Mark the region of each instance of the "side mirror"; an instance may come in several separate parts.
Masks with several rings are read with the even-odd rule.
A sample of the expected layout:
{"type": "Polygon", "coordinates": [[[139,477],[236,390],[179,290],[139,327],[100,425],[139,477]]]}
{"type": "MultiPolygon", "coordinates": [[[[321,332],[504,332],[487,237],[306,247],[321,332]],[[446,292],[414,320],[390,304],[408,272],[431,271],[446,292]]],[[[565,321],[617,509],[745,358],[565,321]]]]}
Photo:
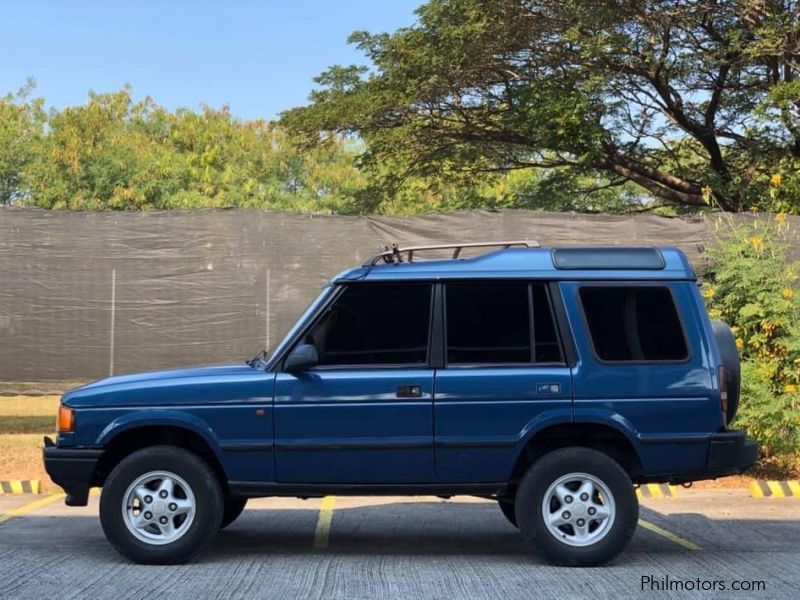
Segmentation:
{"type": "Polygon", "coordinates": [[[284,370],[288,372],[299,372],[310,369],[319,364],[319,356],[316,347],[312,344],[301,344],[294,349],[285,360],[284,366],[284,370]]]}

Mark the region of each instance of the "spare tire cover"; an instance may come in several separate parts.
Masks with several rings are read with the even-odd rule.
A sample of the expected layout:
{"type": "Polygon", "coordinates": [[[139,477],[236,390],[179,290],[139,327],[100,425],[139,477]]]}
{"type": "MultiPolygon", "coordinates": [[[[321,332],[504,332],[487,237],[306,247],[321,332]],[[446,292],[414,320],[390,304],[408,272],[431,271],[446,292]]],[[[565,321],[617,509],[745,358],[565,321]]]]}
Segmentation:
{"type": "Polygon", "coordinates": [[[711,320],[712,328],[725,372],[727,383],[728,396],[727,423],[731,422],[737,413],[740,397],[741,380],[740,369],[740,359],[734,335],[730,328],[725,322],[718,320],[711,320]]]}

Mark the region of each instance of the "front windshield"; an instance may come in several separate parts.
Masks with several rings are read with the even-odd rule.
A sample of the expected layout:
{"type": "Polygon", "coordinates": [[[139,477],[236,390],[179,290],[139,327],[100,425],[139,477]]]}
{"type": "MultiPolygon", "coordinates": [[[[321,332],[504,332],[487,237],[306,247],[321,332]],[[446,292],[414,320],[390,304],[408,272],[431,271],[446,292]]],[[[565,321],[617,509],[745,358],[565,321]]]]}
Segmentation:
{"type": "Polygon", "coordinates": [[[251,367],[258,368],[265,368],[268,362],[269,356],[273,355],[281,350],[303,325],[307,320],[316,310],[319,305],[326,299],[333,289],[333,285],[326,285],[297,320],[278,345],[273,352],[270,353],[268,348],[263,350],[247,362],[251,367]]]}

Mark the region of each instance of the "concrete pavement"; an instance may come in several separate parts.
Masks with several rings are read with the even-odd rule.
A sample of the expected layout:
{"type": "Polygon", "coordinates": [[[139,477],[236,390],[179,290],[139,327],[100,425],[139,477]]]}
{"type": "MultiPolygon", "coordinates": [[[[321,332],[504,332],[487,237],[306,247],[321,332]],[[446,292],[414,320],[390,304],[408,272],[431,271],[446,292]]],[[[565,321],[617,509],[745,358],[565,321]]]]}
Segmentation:
{"type": "MultiPolygon", "coordinates": [[[[640,527],[627,551],[607,567],[591,569],[554,568],[525,548],[516,529],[507,523],[494,502],[464,497],[446,501],[436,498],[336,498],[331,500],[261,499],[251,501],[241,518],[220,534],[211,550],[198,563],[173,567],[134,566],[117,555],[104,539],[97,516],[97,495],[86,508],[66,508],[60,500],[0,523],[0,598],[231,598],[330,599],[417,598],[661,598],[788,598],[800,595],[800,499],[753,499],[744,491],[682,490],[678,498],[644,501],[641,516],[648,528],[640,527]],[[750,591],[731,591],[734,582],[751,587],[750,591]],[[702,589],[685,591],[689,581],[702,589]],[[703,590],[706,581],[715,588],[703,590]]],[[[38,497],[0,497],[0,514],[7,514],[38,497]]]]}

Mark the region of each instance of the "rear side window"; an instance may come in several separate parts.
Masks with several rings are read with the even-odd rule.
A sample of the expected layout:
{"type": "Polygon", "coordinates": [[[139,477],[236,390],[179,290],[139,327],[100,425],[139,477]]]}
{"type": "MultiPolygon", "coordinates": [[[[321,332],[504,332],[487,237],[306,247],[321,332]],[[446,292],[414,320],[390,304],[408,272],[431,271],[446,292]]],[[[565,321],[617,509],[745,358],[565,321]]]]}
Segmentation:
{"type": "Polygon", "coordinates": [[[314,344],[318,350],[321,365],[340,365],[421,364],[427,363],[427,352],[431,305],[431,286],[427,284],[366,284],[349,286],[311,331],[306,341],[314,344]]]}
{"type": "Polygon", "coordinates": [[[635,287],[617,286],[587,286],[580,289],[580,298],[595,351],[600,360],[612,362],[681,361],[688,359],[688,348],[672,295],[667,287],[659,286],[635,287]]]}
{"type": "Polygon", "coordinates": [[[456,283],[446,285],[446,339],[448,364],[529,364],[533,362],[559,362],[563,360],[549,299],[544,284],[490,282],[486,283],[456,283]]]}

